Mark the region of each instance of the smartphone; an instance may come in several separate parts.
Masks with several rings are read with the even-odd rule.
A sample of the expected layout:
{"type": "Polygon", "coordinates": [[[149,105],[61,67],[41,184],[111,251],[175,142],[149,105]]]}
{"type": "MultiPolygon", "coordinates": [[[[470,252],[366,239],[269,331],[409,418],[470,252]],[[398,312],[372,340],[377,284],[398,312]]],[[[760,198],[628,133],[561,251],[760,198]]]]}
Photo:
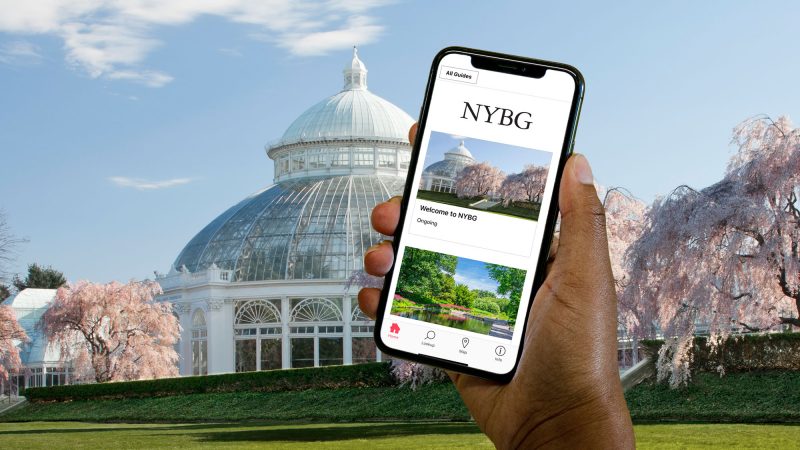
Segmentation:
{"type": "Polygon", "coordinates": [[[375,342],[383,352],[401,358],[498,381],[508,381],[514,376],[523,348],[525,327],[533,298],[545,276],[546,262],[558,212],[558,187],[563,167],[572,150],[584,89],[583,76],[570,65],[452,46],[439,52],[432,63],[402,203],[400,219],[393,241],[395,262],[386,276],[375,327],[375,342]]]}

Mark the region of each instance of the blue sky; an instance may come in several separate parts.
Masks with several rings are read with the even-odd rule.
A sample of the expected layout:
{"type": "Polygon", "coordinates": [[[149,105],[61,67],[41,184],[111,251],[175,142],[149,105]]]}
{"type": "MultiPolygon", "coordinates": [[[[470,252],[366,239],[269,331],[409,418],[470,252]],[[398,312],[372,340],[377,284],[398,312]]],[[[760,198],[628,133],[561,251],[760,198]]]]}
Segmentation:
{"type": "Polygon", "coordinates": [[[487,162],[500,169],[507,174],[518,173],[524,169],[525,165],[532,164],[540,166],[548,166],[551,159],[551,154],[547,152],[525,148],[488,141],[432,131],[425,160],[425,167],[433,163],[444,159],[444,154],[459,145],[460,141],[464,140],[464,145],[478,162],[487,162]]]}
{"type": "Polygon", "coordinates": [[[575,146],[589,157],[600,184],[626,187],[647,202],[683,183],[700,188],[719,180],[734,149],[728,145],[734,125],[757,114],[798,116],[800,59],[796,58],[798,4],[790,2],[597,2],[397,2],[332,0],[319,5],[300,1],[255,2],[242,0],[155,2],[143,8],[141,0],[121,0],[113,7],[89,1],[27,2],[0,0],[0,203],[14,233],[29,239],[7,271],[20,273],[30,261],[51,265],[65,272],[69,279],[109,280],[151,277],[153,270],[166,271],[186,242],[214,217],[249,194],[271,183],[274,169],[264,153],[264,145],[279,138],[290,122],[308,107],[341,89],[341,71],[356,43],[368,68],[370,89],[415,116],[420,106],[430,61],[439,48],[456,44],[567,62],[581,69],[587,81],[587,92],[575,146]]]}
{"type": "Polygon", "coordinates": [[[471,289],[478,289],[495,292],[498,286],[497,282],[489,277],[486,263],[481,262],[465,258],[458,258],[454,279],[457,284],[465,284],[471,289]]]}

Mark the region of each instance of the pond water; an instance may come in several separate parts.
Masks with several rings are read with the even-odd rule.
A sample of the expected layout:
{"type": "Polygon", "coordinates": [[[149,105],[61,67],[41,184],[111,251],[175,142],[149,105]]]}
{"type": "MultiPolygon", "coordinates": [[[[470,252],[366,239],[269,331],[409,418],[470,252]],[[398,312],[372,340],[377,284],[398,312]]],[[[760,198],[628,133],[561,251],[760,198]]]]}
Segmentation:
{"type": "Polygon", "coordinates": [[[483,321],[465,317],[451,315],[445,312],[440,312],[417,309],[403,308],[392,308],[391,313],[403,317],[469,331],[481,334],[488,335],[491,329],[492,325],[483,321]]]}

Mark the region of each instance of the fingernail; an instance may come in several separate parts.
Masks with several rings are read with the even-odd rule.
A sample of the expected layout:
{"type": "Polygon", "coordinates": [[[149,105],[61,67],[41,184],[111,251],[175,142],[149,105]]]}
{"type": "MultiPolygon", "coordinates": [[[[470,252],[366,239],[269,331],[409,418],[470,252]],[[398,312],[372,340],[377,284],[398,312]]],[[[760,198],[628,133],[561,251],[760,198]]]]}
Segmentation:
{"type": "Polygon", "coordinates": [[[394,196],[387,201],[390,203],[395,203],[399,204],[402,203],[402,196],[394,196]]]}
{"type": "Polygon", "coordinates": [[[365,251],[364,256],[365,256],[374,251],[378,249],[382,243],[377,243],[379,244],[375,244],[370,247],[365,251]]]}
{"type": "Polygon", "coordinates": [[[592,185],[594,181],[592,171],[587,159],[584,155],[580,154],[575,154],[573,157],[574,161],[573,166],[573,170],[574,174],[580,183],[588,185],[592,185]]]}

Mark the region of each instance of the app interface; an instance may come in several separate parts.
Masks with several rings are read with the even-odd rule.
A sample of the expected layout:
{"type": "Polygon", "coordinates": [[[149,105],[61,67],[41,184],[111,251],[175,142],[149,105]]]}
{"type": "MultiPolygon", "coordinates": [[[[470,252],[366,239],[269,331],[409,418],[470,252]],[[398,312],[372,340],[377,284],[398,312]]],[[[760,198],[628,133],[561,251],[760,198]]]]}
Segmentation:
{"type": "Polygon", "coordinates": [[[444,57],[439,64],[414,178],[380,337],[387,346],[406,352],[446,359],[485,371],[504,374],[513,369],[531,294],[530,290],[542,244],[545,215],[550,206],[555,177],[575,89],[574,79],[566,72],[550,69],[539,79],[474,68],[468,55],[451,54],[444,57]]]}

